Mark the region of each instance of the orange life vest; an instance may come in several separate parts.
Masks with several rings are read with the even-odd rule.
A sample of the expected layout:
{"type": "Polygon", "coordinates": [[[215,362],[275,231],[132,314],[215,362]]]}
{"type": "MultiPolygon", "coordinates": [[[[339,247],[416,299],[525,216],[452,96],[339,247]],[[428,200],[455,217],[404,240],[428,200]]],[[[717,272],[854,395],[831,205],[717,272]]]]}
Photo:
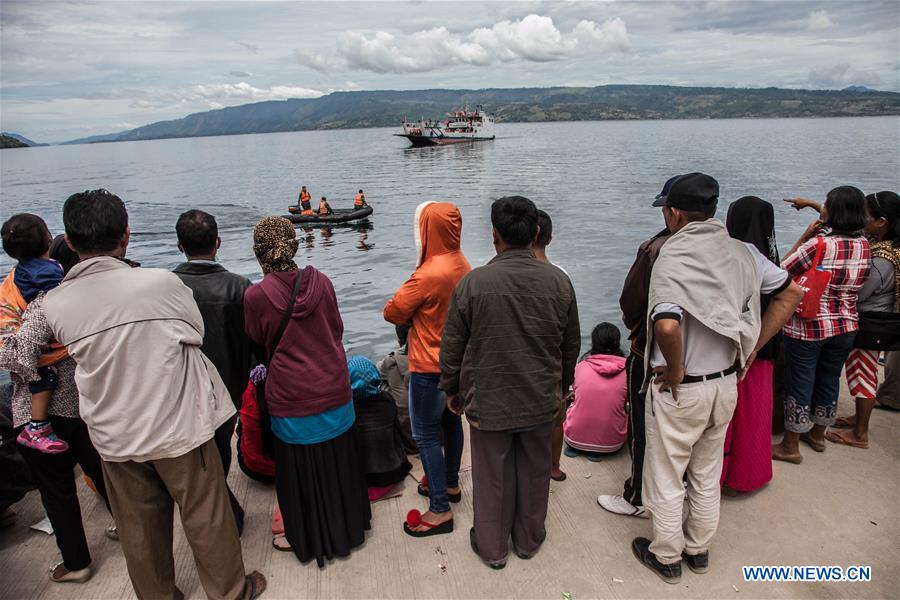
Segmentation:
{"type": "Polygon", "coordinates": [[[364,194],[360,193],[355,196],[354,205],[355,208],[359,208],[365,205],[365,198],[364,194]]]}
{"type": "Polygon", "coordinates": [[[320,215],[326,215],[332,212],[330,207],[326,200],[321,200],[320,203],[318,213],[320,215]]]}
{"type": "Polygon", "coordinates": [[[300,200],[303,201],[309,201],[311,197],[308,191],[301,191],[300,194],[300,200]]]}

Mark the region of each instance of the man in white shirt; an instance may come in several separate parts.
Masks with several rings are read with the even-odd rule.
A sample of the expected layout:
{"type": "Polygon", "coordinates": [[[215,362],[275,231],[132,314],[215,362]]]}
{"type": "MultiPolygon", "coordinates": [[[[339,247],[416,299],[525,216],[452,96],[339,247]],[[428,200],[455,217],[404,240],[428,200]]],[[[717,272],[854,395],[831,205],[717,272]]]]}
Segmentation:
{"type": "Polygon", "coordinates": [[[215,430],[236,413],[223,381],[211,362],[201,352],[204,330],[202,317],[190,290],[173,273],[160,269],[133,268],[123,261],[130,235],[127,212],[121,199],[105,190],[94,190],[72,195],[62,208],[67,243],[81,257],[60,286],[45,297],[44,308],[50,328],[75,361],[81,415],[101,458],[106,486],[134,591],[138,598],[171,598],[184,597],[175,585],[175,567],[172,553],[174,505],[178,504],[181,523],[194,555],[201,584],[209,598],[255,598],[266,588],[265,578],[257,571],[246,576],[235,520],[230,509],[222,465],[213,437],[215,430]]]}
{"type": "Polygon", "coordinates": [[[751,365],[756,353],[787,321],[802,297],[802,292],[783,270],[764,258],[754,247],[731,238],[720,221],[713,219],[719,193],[717,180],[698,172],[682,176],[670,189],[663,212],[671,236],[661,250],[651,276],[647,354],[652,383],[648,375],[649,399],[645,412],[647,445],[644,466],[644,503],[653,516],[653,539],[635,538],[631,544],[635,557],[669,584],[680,582],[682,557],[695,573],[708,571],[709,546],[718,523],[724,437],[736,403],[738,376],[751,365]],[[760,315],[760,297],[763,293],[773,295],[765,314],[760,315]],[[686,493],[690,512],[684,520],[682,513],[686,493]],[[687,493],[682,482],[687,475],[687,493]]]}

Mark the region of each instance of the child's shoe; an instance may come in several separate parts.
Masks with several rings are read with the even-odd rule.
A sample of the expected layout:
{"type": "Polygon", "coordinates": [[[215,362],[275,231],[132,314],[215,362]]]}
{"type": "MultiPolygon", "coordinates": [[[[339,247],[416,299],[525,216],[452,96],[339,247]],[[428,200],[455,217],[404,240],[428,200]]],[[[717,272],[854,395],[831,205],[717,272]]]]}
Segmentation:
{"type": "Polygon", "coordinates": [[[17,443],[41,452],[51,454],[66,452],[70,446],[66,442],[58,438],[54,432],[52,426],[48,423],[35,427],[30,423],[23,428],[17,439],[17,443]]]}

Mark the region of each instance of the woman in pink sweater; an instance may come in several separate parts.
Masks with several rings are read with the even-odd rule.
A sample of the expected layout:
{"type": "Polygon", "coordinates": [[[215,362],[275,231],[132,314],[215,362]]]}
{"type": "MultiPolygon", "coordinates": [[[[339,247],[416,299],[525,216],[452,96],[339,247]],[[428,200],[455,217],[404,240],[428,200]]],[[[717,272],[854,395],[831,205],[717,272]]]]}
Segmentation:
{"type": "Polygon", "coordinates": [[[573,386],[574,400],[569,406],[563,427],[565,441],[572,450],[593,453],[611,453],[620,449],[627,438],[627,417],[625,408],[627,391],[624,355],[620,347],[620,333],[617,327],[604,321],[592,330],[592,343],[590,351],[576,367],[573,386]]]}

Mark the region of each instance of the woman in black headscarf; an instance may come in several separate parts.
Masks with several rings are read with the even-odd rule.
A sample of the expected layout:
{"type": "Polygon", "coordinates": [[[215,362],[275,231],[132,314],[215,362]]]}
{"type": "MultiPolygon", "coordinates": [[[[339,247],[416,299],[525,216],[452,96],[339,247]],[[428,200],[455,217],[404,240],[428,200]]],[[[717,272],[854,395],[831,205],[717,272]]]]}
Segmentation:
{"type": "MultiPolygon", "coordinates": [[[[726,435],[721,483],[724,488],[742,492],[755,491],[772,479],[771,432],[773,404],[773,370],[777,349],[780,345],[780,333],[762,348],[745,376],[738,385],[738,401],[726,435]]],[[[774,232],[774,210],[772,204],[754,196],[744,196],[730,205],[725,223],[731,237],[752,244],[766,257],[776,265],[780,263],[774,232]]],[[[762,295],[762,311],[766,309],[769,297],[762,295]]]]}

